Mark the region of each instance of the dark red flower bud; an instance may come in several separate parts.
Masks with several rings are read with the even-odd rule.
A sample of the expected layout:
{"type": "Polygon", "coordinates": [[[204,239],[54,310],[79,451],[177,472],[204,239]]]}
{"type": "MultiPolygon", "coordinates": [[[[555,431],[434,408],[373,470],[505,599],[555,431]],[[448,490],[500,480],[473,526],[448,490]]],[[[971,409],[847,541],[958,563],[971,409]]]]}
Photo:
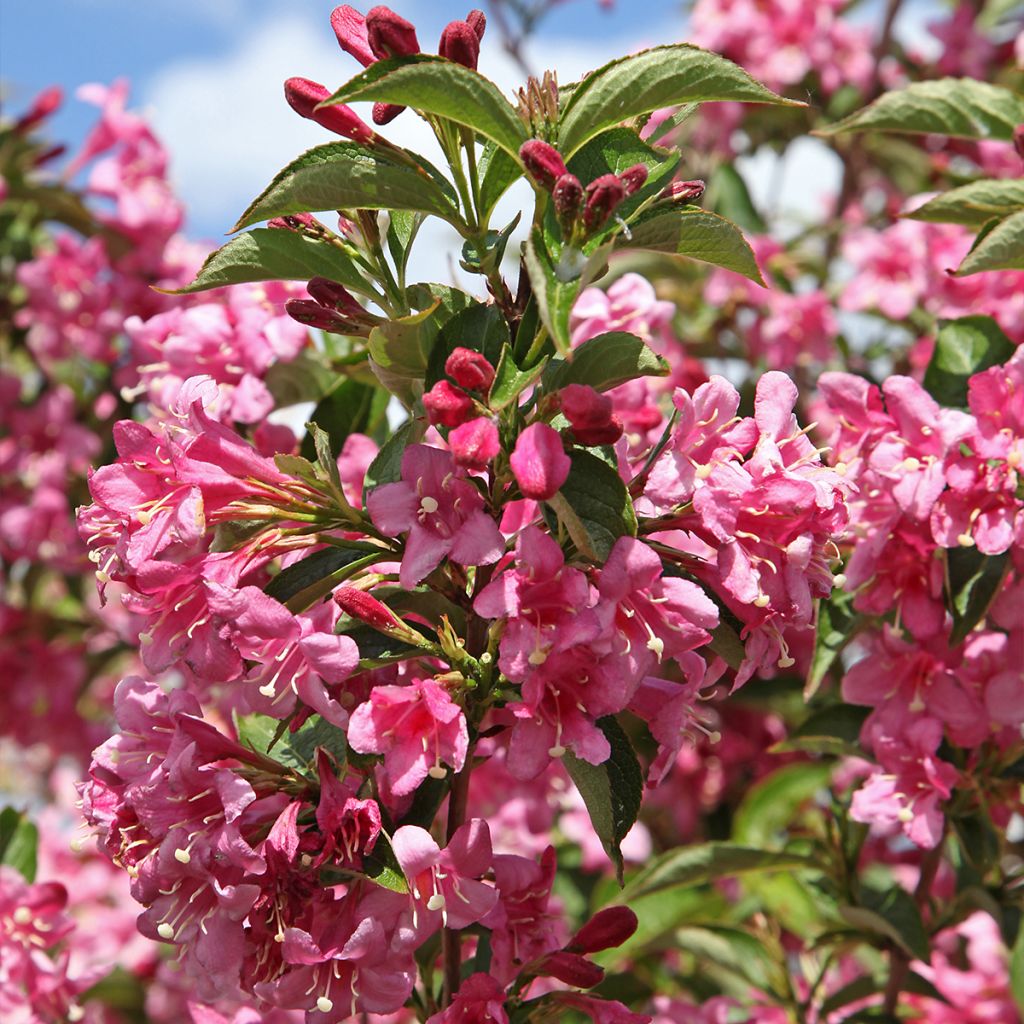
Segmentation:
{"type": "Polygon", "coordinates": [[[590,386],[578,384],[569,384],[558,393],[561,410],[574,428],[590,428],[604,426],[610,422],[613,410],[612,400],[607,396],[600,393],[590,386]]]}
{"type": "Polygon", "coordinates": [[[50,162],[63,156],[67,150],[67,146],[63,144],[57,144],[47,149],[40,153],[33,159],[32,163],[34,167],[41,167],[50,162]]]}
{"type": "Polygon", "coordinates": [[[1024,124],[1020,124],[1015,127],[1013,134],[1013,144],[1018,155],[1024,160],[1024,124]]]}
{"type": "Polygon", "coordinates": [[[638,926],[637,916],[630,908],[623,906],[613,906],[599,911],[581,927],[566,948],[570,951],[582,953],[592,953],[619,946],[634,934],[638,926]]]}
{"type": "Polygon", "coordinates": [[[331,24],[341,48],[365,67],[375,62],[377,58],[370,48],[365,17],[357,10],[348,5],[342,5],[334,9],[330,17],[331,24]]]}
{"type": "Polygon", "coordinates": [[[439,55],[451,61],[475,70],[478,64],[480,45],[480,38],[468,22],[455,20],[449,23],[442,32],[438,51],[439,55]]]}
{"type": "Polygon", "coordinates": [[[500,442],[497,428],[491,420],[485,417],[477,417],[455,428],[449,433],[448,444],[456,463],[471,470],[484,470],[500,449],[500,442]]]}
{"type": "Polygon", "coordinates": [[[422,398],[431,424],[455,427],[465,422],[472,415],[474,407],[470,397],[447,381],[442,380],[435,384],[422,398]]]}
{"type": "Polygon", "coordinates": [[[638,191],[646,182],[648,175],[648,168],[643,164],[639,163],[628,168],[619,174],[619,179],[622,184],[627,196],[631,195],[638,191]]]}
{"type": "Polygon", "coordinates": [[[349,586],[343,586],[334,592],[333,598],[344,613],[382,631],[391,631],[404,628],[404,623],[385,604],[365,591],[349,586]]]}
{"type": "Polygon", "coordinates": [[[406,56],[420,53],[420,47],[414,25],[384,5],[371,8],[366,17],[366,25],[368,42],[371,50],[378,59],[396,56],[406,56]]]}
{"type": "Polygon", "coordinates": [[[537,967],[537,973],[543,976],[553,977],[567,984],[580,988],[590,988],[600,983],[604,977],[604,969],[573,952],[557,951],[545,957],[537,967]]]}
{"type": "Polygon", "coordinates": [[[317,109],[317,105],[330,96],[329,91],[321,84],[302,78],[290,78],[285,83],[285,95],[288,103],[300,115],[314,121],[323,127],[344,137],[363,144],[373,142],[376,133],[349,107],[343,104],[317,109]]]}
{"type": "Polygon", "coordinates": [[[552,190],[552,199],[556,215],[564,234],[570,234],[574,223],[582,211],[584,203],[584,190],[577,177],[567,172],[557,179],[552,190]]]}
{"type": "Polygon", "coordinates": [[[702,179],[680,182],[674,182],[662,192],[662,196],[676,202],[688,202],[701,196],[705,189],[705,183],[702,179]]]}
{"type": "Polygon", "coordinates": [[[375,124],[379,126],[383,126],[389,123],[397,117],[406,107],[390,103],[378,102],[373,104],[372,113],[372,119],[375,124]]]}
{"type": "Polygon", "coordinates": [[[445,372],[461,387],[471,391],[484,392],[489,388],[495,377],[495,369],[483,354],[464,347],[456,347],[448,357],[445,364],[445,372]]]}
{"type": "Polygon", "coordinates": [[[14,127],[14,131],[25,134],[56,111],[63,101],[63,90],[58,86],[54,85],[46,88],[36,95],[27,111],[19,118],[14,127]]]}
{"type": "Polygon", "coordinates": [[[584,225],[588,231],[593,231],[603,226],[610,216],[623,200],[626,194],[623,185],[615,174],[607,174],[599,177],[589,184],[586,189],[586,198],[583,216],[584,225]]]}
{"type": "Polygon", "coordinates": [[[336,334],[366,333],[364,328],[332,309],[328,309],[316,301],[299,299],[288,299],[285,304],[285,310],[289,316],[305,326],[336,334]]]}
{"type": "Polygon", "coordinates": [[[581,427],[573,428],[572,433],[575,441],[584,446],[612,445],[622,436],[624,430],[621,420],[616,416],[612,416],[608,423],[600,426],[588,428],[581,427]]]}
{"type": "Polygon", "coordinates": [[[479,41],[482,41],[485,32],[487,21],[484,12],[478,9],[474,9],[469,12],[465,20],[473,29],[476,34],[479,41]]]}
{"type": "Polygon", "coordinates": [[[568,172],[561,156],[555,148],[542,140],[534,139],[522,144],[519,153],[529,174],[539,185],[549,191],[552,190],[557,180],[568,172]]]}
{"type": "Polygon", "coordinates": [[[322,277],[314,277],[307,283],[307,292],[316,302],[325,307],[333,309],[349,318],[358,319],[366,316],[366,310],[341,284],[322,277]]]}

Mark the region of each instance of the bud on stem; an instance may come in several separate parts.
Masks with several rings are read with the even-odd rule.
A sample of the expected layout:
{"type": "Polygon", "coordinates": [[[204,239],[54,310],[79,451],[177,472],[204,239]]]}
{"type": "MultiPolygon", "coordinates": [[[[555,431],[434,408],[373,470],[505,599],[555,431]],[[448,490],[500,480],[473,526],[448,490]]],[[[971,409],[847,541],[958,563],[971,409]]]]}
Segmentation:
{"type": "Polygon", "coordinates": [[[314,121],[326,129],[344,137],[363,144],[373,144],[377,134],[347,105],[341,104],[320,108],[319,104],[330,97],[329,91],[322,85],[307,79],[295,77],[285,81],[285,97],[290,106],[303,117],[314,121]]]}

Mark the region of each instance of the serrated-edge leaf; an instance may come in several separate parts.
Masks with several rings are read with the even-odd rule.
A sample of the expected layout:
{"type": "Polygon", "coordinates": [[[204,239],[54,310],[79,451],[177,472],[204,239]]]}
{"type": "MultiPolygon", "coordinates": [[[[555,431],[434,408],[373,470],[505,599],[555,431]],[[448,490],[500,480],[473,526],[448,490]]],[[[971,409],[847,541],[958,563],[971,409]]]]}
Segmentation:
{"type": "Polygon", "coordinates": [[[281,170],[244,212],[232,231],[237,231],[259,221],[299,213],[359,208],[408,210],[434,214],[446,220],[458,223],[457,212],[451,200],[427,171],[415,171],[361,145],[347,142],[334,142],[308,150],[281,170]]]}
{"type": "Polygon", "coordinates": [[[1015,126],[1024,120],[1024,97],[1003,87],[972,79],[947,77],[939,80],[912,83],[904,88],[885,93],[866,107],[827,127],[817,130],[815,134],[828,136],[847,132],[888,131],[910,134],[936,134],[962,138],[1011,140],[1015,126]]]}
{"type": "Polygon", "coordinates": [[[968,226],[980,227],[993,217],[1003,217],[1024,206],[1024,179],[985,179],[969,183],[936,196],[904,215],[904,218],[937,223],[953,223],[968,226]]]}
{"type": "Polygon", "coordinates": [[[915,959],[928,962],[930,958],[930,945],[920,912],[912,896],[897,884],[884,892],[863,890],[861,905],[841,905],[838,912],[844,920],[855,927],[886,938],[915,959]]]}
{"type": "Polygon", "coordinates": [[[763,286],[764,282],[752,249],[738,227],[723,217],[695,207],[653,213],[630,226],[630,232],[621,234],[616,240],[616,249],[641,249],[686,257],[736,272],[763,286]]]}
{"type": "Polygon", "coordinates": [[[985,271],[1015,269],[1024,269],[1024,210],[1020,210],[1002,219],[978,238],[955,272],[955,277],[964,277],[985,271]]]}
{"type": "Polygon", "coordinates": [[[570,347],[569,323],[572,307],[581,287],[580,278],[561,280],[558,269],[552,256],[549,252],[540,229],[535,227],[525,244],[524,255],[528,277],[540,317],[560,352],[567,352],[570,347]]]}
{"type": "Polygon", "coordinates": [[[549,366],[544,379],[545,389],[551,393],[571,384],[588,385],[598,391],[604,391],[639,377],[668,375],[670,368],[667,361],[652,350],[636,335],[625,332],[607,332],[590,339],[571,351],[566,358],[549,366]]]}
{"type": "Polygon", "coordinates": [[[189,294],[241,283],[275,280],[308,280],[315,276],[324,276],[362,294],[368,294],[368,285],[351,260],[340,250],[326,241],[313,239],[286,229],[274,228],[258,228],[239,235],[209,254],[192,283],[177,289],[155,289],[166,294],[189,294]]]}
{"type": "Polygon", "coordinates": [[[643,775],[629,739],[616,720],[610,716],[598,720],[596,724],[608,739],[611,750],[609,758],[602,764],[594,766],[568,752],[564,753],[563,762],[586,805],[595,831],[616,868],[617,879],[622,883],[624,865],[620,845],[635,823],[641,806],[643,791],[643,775]]]}
{"type": "Polygon", "coordinates": [[[766,849],[776,835],[784,832],[798,808],[829,785],[834,767],[828,763],[803,761],[781,766],[748,789],[733,818],[733,836],[737,842],[766,849]]]}
{"type": "Polygon", "coordinates": [[[395,57],[375,62],[340,88],[320,106],[327,106],[361,100],[370,100],[409,106],[423,112],[440,116],[470,128],[499,145],[518,161],[519,149],[527,137],[523,124],[515,110],[496,85],[477,71],[437,56],[418,54],[404,57],[395,57]]]}
{"type": "Polygon", "coordinates": [[[684,103],[729,100],[799,106],[805,105],[778,95],[759,83],[742,68],[725,58],[689,44],[681,43],[656,47],[612,61],[588,75],[573,89],[564,107],[559,123],[559,150],[568,158],[589,139],[603,130],[627,119],[659,109],[684,103]]]}

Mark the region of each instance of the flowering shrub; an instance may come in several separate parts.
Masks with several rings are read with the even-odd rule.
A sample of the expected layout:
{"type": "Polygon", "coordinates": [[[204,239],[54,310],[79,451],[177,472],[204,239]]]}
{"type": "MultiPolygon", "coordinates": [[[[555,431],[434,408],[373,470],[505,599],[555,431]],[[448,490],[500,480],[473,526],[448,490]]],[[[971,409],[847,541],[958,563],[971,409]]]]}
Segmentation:
{"type": "Polygon", "coordinates": [[[447,24],[435,55],[422,53],[415,26],[390,9],[338,7],[329,20],[341,48],[364,68],[337,91],[299,76],[284,83],[285,101],[335,137],[289,162],[240,217],[230,242],[203,258],[184,239],[160,141],[126,105],[126,86],[82,90],[102,116],[64,176],[89,168],[80,192],[43,176],[54,155],[37,136],[60,97],[51,91],[2,129],[5,339],[0,450],[4,764],[16,802],[0,815],[0,1008],[10,1021],[533,1022],[1014,1022],[1024,1002],[1020,837],[1024,731],[1024,191],[1004,169],[1024,157],[1011,48],[965,7],[934,30],[947,49],[932,66],[892,40],[893,4],[879,40],[832,4],[699,2],[692,44],[667,44],[609,63],[571,86],[531,77],[512,104],[485,76],[484,14],[447,24]],[[743,141],[692,149],[715,125],[701,103],[727,104],[721,123],[795,139],[812,122],[845,159],[845,181],[828,221],[788,240],[756,207],[729,156],[743,141]],[[462,238],[461,268],[480,288],[411,280],[410,252],[430,216],[462,238]],[[403,121],[421,116],[437,138],[440,167],[401,145],[403,121]],[[494,222],[499,200],[521,179],[533,187],[526,221],[494,222]],[[67,850],[73,776],[89,838],[67,850]],[[827,109],[813,114],[798,96],[811,83],[827,109]],[[714,158],[707,189],[689,162],[714,158]],[[896,185],[933,191],[907,206],[896,185]],[[370,124],[347,104],[371,101],[370,124]]]}

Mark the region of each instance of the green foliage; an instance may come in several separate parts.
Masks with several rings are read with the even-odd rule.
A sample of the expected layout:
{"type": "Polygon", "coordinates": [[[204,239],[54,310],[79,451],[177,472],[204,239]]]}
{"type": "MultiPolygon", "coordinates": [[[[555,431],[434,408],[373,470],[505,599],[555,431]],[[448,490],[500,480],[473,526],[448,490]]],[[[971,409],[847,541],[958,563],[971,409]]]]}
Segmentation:
{"type": "Polygon", "coordinates": [[[273,280],[307,280],[315,276],[324,276],[362,294],[367,294],[367,283],[350,257],[325,240],[315,240],[288,229],[263,228],[243,233],[209,255],[193,281],[181,289],[167,290],[167,294],[188,294],[240,283],[273,280]]]}
{"type": "Polygon", "coordinates": [[[662,108],[695,101],[730,100],[800,106],[798,102],[780,97],[757,82],[746,71],[724,58],[685,43],[653,48],[609,63],[591,74],[574,87],[560,117],[558,144],[563,155],[570,156],[598,133],[623,121],[662,108]]]}
{"type": "Polygon", "coordinates": [[[37,867],[38,829],[25,813],[8,806],[0,814],[0,864],[10,867],[18,872],[30,883],[35,880],[37,867]]]}
{"type": "Polygon", "coordinates": [[[994,556],[985,555],[972,546],[946,550],[946,602],[953,618],[953,627],[950,634],[950,643],[955,646],[962,642],[984,617],[1000,589],[1010,566],[1010,551],[994,556]]]}
{"type": "Polygon", "coordinates": [[[986,223],[976,239],[970,251],[956,270],[956,277],[963,277],[984,271],[1007,269],[1024,269],[1024,210],[1019,210],[1000,220],[993,220],[986,223]]]}
{"type": "Polygon", "coordinates": [[[937,195],[906,215],[910,219],[940,223],[952,223],[979,228],[993,218],[1001,218],[1024,207],[1024,179],[985,179],[972,182],[937,195]]]}
{"type": "Polygon", "coordinates": [[[1024,97],[1003,87],[967,78],[944,78],[939,80],[914,82],[901,89],[885,93],[866,107],[816,133],[823,135],[869,131],[888,131],[913,134],[937,134],[962,138],[1011,140],[1015,126],[1024,120],[1024,97]]]}
{"type": "Polygon", "coordinates": [[[864,619],[853,608],[854,595],[837,589],[828,599],[819,601],[815,638],[815,646],[805,686],[805,699],[811,699],[835,664],[836,660],[864,623],[864,619]]]}
{"type": "MultiPolygon", "coordinates": [[[[368,384],[343,377],[339,379],[333,388],[319,401],[311,416],[311,420],[326,433],[332,450],[339,453],[346,438],[353,433],[372,434],[386,419],[388,396],[387,392],[368,384]]],[[[312,435],[307,434],[300,449],[303,457],[310,459],[315,458],[315,443],[312,435]]]]}
{"type": "Polygon", "coordinates": [[[943,406],[967,408],[968,382],[971,376],[1007,361],[1014,353],[1015,347],[992,317],[970,316],[944,322],[938,331],[933,354],[926,371],[923,383],[926,390],[943,406]]]}
{"type": "Polygon", "coordinates": [[[410,106],[425,113],[441,117],[474,130],[500,147],[517,160],[519,148],[527,138],[523,125],[515,110],[493,83],[478,72],[435,56],[419,54],[411,56],[391,58],[374,63],[334,93],[322,106],[359,100],[370,100],[410,106]]]}
{"type": "Polygon", "coordinates": [[[572,351],[569,357],[550,363],[544,375],[544,387],[549,392],[554,392],[570,384],[588,385],[598,391],[606,391],[630,380],[645,376],[666,376],[669,372],[668,361],[655,353],[637,336],[624,332],[609,332],[590,339],[572,351]]]}
{"type": "Polygon", "coordinates": [[[640,809],[643,792],[643,775],[628,737],[613,717],[598,719],[597,725],[604,733],[610,745],[611,753],[607,761],[595,766],[576,757],[570,752],[564,753],[564,763],[587,807],[594,829],[615,866],[618,880],[622,883],[624,867],[620,845],[636,821],[640,809]]]}
{"type": "MultiPolygon", "coordinates": [[[[264,587],[266,593],[295,611],[307,608],[332,591],[350,573],[351,569],[361,564],[373,550],[370,545],[354,543],[350,547],[334,545],[317,550],[283,569],[264,587]]],[[[380,557],[387,557],[387,553],[381,550],[380,557]]]]}
{"type": "Polygon", "coordinates": [[[401,462],[405,449],[411,444],[417,443],[422,437],[425,426],[421,420],[411,419],[396,430],[380,449],[368,468],[364,478],[364,496],[377,486],[399,480],[401,475],[401,462]]]}
{"type": "Polygon", "coordinates": [[[286,723],[262,714],[236,716],[235,722],[239,743],[258,753],[269,757],[284,767],[306,775],[316,776],[316,751],[322,748],[340,764],[344,764],[347,758],[347,746],[344,731],[318,716],[313,716],[293,733],[286,723]]]}

